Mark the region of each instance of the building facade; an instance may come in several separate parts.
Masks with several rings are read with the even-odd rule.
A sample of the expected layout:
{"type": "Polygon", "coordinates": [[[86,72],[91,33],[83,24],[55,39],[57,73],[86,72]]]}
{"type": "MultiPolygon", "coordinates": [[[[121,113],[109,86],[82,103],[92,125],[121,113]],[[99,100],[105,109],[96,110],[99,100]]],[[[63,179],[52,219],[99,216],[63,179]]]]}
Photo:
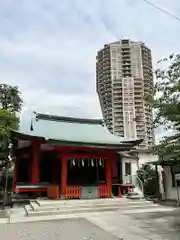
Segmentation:
{"type": "Polygon", "coordinates": [[[111,197],[112,193],[116,196],[121,196],[126,192],[135,187],[132,181],[127,184],[123,175],[131,175],[131,165],[123,162],[120,153],[125,151],[129,151],[143,140],[126,141],[122,138],[114,135],[109,132],[104,124],[101,120],[75,118],[65,117],[36,113],[35,120],[30,128],[20,132],[12,131],[13,153],[14,162],[13,177],[13,193],[27,194],[36,198],[41,196],[55,199],[84,198],[98,198],[111,197]]]}
{"type": "Polygon", "coordinates": [[[140,149],[147,149],[154,144],[155,139],[154,134],[152,114],[152,107],[149,100],[153,97],[153,74],[152,65],[151,50],[145,46],[145,44],[141,42],[137,42],[129,40],[122,40],[104,45],[104,48],[98,51],[96,59],[96,85],[104,120],[108,128],[112,133],[125,138],[126,139],[135,139],[137,138],[145,140],[140,145],[140,149]]]}

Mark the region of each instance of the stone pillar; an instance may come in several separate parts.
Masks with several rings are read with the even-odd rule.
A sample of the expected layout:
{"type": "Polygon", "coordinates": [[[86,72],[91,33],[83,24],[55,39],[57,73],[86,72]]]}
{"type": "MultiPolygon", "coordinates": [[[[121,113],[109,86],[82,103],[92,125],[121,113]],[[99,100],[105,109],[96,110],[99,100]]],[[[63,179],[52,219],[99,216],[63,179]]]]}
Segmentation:
{"type": "Polygon", "coordinates": [[[39,154],[41,154],[40,149],[41,151],[41,143],[38,141],[33,141],[32,144],[32,157],[31,174],[31,184],[38,184],[40,181],[40,159],[41,155],[39,154]]]}

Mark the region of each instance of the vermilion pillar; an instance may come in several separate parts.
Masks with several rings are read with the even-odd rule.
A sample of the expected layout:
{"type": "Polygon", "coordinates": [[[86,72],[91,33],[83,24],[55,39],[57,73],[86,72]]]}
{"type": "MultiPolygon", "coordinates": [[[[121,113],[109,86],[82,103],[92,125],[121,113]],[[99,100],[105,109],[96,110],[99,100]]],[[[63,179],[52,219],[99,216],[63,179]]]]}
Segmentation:
{"type": "Polygon", "coordinates": [[[105,161],[105,166],[106,180],[107,185],[108,189],[108,197],[111,197],[112,195],[112,187],[111,172],[111,158],[107,158],[105,161]]]}
{"type": "Polygon", "coordinates": [[[68,159],[67,155],[62,155],[61,162],[61,193],[62,197],[65,197],[66,195],[67,177],[67,167],[68,159]]]}
{"type": "Polygon", "coordinates": [[[40,180],[40,157],[41,143],[38,141],[33,141],[32,144],[32,157],[31,174],[31,184],[38,184],[40,180]]]}

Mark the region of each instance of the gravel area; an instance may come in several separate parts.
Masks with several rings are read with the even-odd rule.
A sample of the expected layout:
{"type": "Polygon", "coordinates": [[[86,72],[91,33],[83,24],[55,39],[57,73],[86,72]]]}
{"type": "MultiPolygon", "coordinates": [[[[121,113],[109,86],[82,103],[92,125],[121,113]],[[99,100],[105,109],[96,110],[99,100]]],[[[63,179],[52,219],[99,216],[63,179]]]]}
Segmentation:
{"type": "Polygon", "coordinates": [[[57,220],[38,222],[25,223],[7,224],[0,224],[0,239],[7,240],[45,240],[83,240],[116,240],[120,239],[115,237],[103,230],[97,227],[91,223],[86,220],[82,219],[78,219],[74,220],[57,220]]]}

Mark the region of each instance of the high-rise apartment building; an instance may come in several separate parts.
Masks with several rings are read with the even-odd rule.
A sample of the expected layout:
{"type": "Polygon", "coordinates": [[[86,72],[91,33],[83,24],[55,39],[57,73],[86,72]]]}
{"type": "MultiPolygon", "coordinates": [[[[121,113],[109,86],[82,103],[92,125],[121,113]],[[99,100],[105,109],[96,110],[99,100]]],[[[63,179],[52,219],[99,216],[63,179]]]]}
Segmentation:
{"type": "Polygon", "coordinates": [[[152,65],[151,50],[145,46],[145,44],[141,42],[137,42],[129,40],[121,40],[119,41],[104,45],[104,48],[97,52],[96,71],[97,90],[105,123],[110,131],[115,134],[129,139],[138,138],[143,138],[144,140],[140,146],[141,149],[147,149],[154,144],[155,140],[154,135],[152,111],[151,102],[146,100],[153,96],[153,74],[152,65]]]}

